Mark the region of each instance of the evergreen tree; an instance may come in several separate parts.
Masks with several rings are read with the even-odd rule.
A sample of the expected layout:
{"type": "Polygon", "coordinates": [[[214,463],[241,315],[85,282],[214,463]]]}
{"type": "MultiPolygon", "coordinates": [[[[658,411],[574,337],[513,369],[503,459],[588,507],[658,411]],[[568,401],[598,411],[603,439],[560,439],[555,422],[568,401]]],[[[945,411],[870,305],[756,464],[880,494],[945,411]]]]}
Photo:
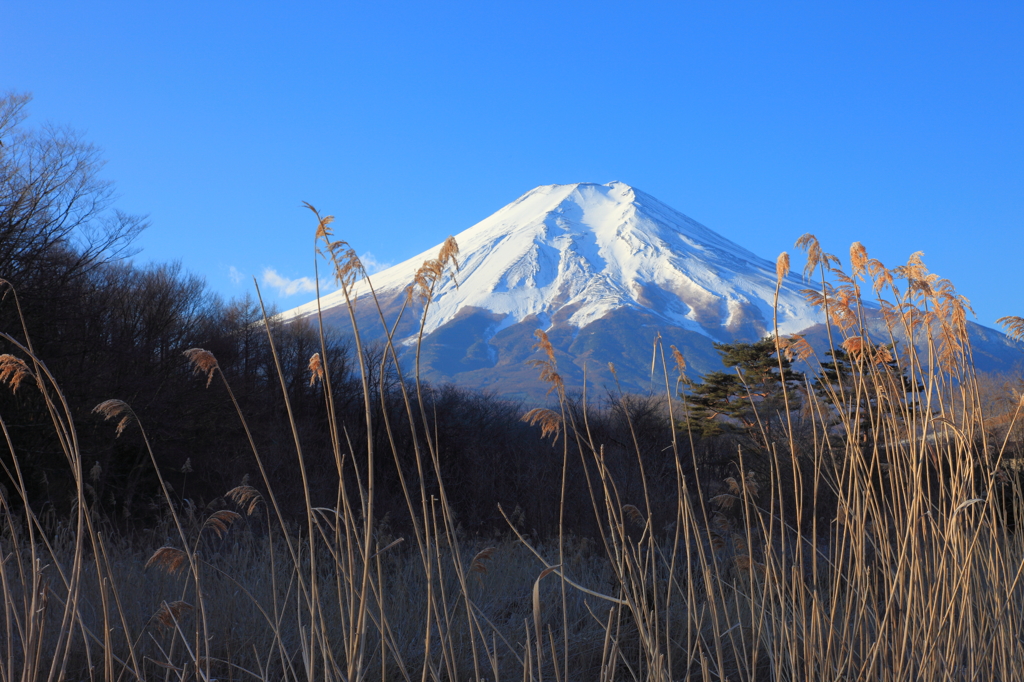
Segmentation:
{"type": "Polygon", "coordinates": [[[900,367],[896,357],[896,347],[892,344],[877,346],[857,337],[858,343],[853,346],[856,355],[841,347],[827,352],[832,361],[821,363],[821,372],[812,385],[818,396],[835,409],[839,418],[848,428],[843,437],[852,437],[861,442],[870,442],[880,418],[880,391],[889,397],[882,403],[885,410],[891,411],[894,405],[905,405],[908,410],[916,410],[916,394],[925,388],[921,384],[915,384],[900,367]]]}
{"type": "Polygon", "coordinates": [[[748,432],[760,424],[767,427],[766,420],[785,409],[783,390],[785,383],[792,397],[794,388],[803,381],[803,374],[791,369],[791,362],[784,356],[778,357],[774,338],[768,337],[754,343],[714,344],[722,359],[723,365],[731,370],[706,373],[701,383],[691,383],[683,397],[687,407],[687,427],[704,436],[726,433],[748,432]]]}

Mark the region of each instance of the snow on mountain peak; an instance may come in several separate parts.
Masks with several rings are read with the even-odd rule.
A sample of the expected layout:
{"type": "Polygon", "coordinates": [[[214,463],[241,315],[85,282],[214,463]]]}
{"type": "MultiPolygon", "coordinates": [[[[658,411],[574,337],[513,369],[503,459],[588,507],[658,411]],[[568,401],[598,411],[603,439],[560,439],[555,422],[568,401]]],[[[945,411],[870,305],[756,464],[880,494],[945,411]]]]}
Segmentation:
{"type": "MultiPolygon", "coordinates": [[[[771,329],[775,282],[775,266],[639,190],[619,181],[605,184],[582,183],[538,186],[482,221],[454,236],[460,248],[458,276],[442,284],[429,310],[425,330],[428,335],[470,306],[501,315],[496,331],[535,315],[544,327],[559,323],[580,329],[620,308],[641,308],[675,325],[715,338],[725,338],[744,328],[758,334],[771,329]]],[[[779,320],[781,333],[799,332],[818,321],[816,313],[799,294],[800,281],[790,277],[780,291],[779,320]]],[[[423,261],[437,256],[439,246],[371,277],[378,298],[396,294],[407,288],[423,261]]],[[[321,298],[324,310],[345,304],[340,291],[321,298]]],[[[302,316],[316,312],[316,302],[285,312],[285,317],[302,316]]],[[[365,283],[359,283],[356,292],[365,291],[365,283]]]]}

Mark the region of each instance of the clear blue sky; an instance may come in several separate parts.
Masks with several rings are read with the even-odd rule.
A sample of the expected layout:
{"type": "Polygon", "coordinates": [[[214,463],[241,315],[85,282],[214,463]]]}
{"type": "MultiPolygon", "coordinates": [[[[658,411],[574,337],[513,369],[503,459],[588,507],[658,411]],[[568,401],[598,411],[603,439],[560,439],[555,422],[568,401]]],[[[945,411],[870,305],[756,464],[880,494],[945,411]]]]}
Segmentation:
{"type": "MultiPolygon", "coordinates": [[[[1024,3],[858,3],[388,2],[65,2],[0,0],[0,89],[34,93],[31,122],[69,123],[106,151],[106,175],[119,185],[121,209],[149,215],[153,225],[141,240],[141,261],[179,260],[227,298],[244,292],[269,269],[285,280],[311,276],[313,223],[301,200],[337,216],[338,234],[381,263],[402,261],[473,224],[538,184],[620,180],[632,184],[770,260],[805,232],[817,233],[827,249],[844,256],[855,239],[890,266],[921,249],[932,271],[949,278],[971,299],[984,325],[1005,314],[1024,315],[1021,272],[1024,244],[1024,3]]],[[[284,296],[270,286],[270,296],[282,309],[305,302],[309,294],[284,296]]]]}

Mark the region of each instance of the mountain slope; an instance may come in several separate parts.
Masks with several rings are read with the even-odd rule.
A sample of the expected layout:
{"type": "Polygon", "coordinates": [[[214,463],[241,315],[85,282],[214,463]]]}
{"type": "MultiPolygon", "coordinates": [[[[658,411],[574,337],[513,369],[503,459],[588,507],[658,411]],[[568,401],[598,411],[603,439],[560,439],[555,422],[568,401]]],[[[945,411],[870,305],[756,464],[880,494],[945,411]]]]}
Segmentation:
{"type": "MultiPolygon", "coordinates": [[[[567,385],[581,386],[585,374],[597,387],[615,384],[607,363],[614,363],[621,388],[638,392],[651,388],[651,354],[656,334],[682,350],[694,375],[721,367],[712,343],[757,340],[773,329],[773,306],[776,293],[775,266],[644,193],[622,183],[540,186],[455,237],[460,249],[458,274],[441,285],[424,318],[423,377],[534,398],[546,391],[529,365],[536,328],[549,332],[567,385]]],[[[370,278],[389,325],[393,324],[406,298],[406,289],[424,261],[437,256],[437,247],[370,278]]],[[[798,333],[822,322],[818,313],[798,292],[807,285],[795,276],[788,276],[779,290],[778,321],[780,334],[798,333]]],[[[396,342],[404,348],[414,346],[423,308],[411,306],[397,327],[396,342]]],[[[320,302],[326,321],[349,326],[342,293],[336,292],[323,297],[320,302]]],[[[363,300],[356,306],[362,331],[383,330],[377,311],[363,300]]],[[[284,313],[289,318],[316,314],[316,301],[284,313]]],[[[358,297],[368,293],[365,281],[355,286],[358,297]]]]}
{"type": "MultiPolygon", "coordinates": [[[[559,317],[578,329],[623,306],[644,309],[680,326],[716,338],[727,338],[749,324],[760,331],[770,326],[775,277],[774,265],[724,238],[646,194],[619,182],[605,184],[550,185],[536,188],[455,237],[460,247],[460,271],[455,281],[444,283],[428,316],[425,331],[431,333],[454,318],[465,307],[478,307],[504,316],[498,329],[535,315],[543,321],[559,317]]],[[[780,299],[780,320],[786,332],[810,326],[817,318],[798,293],[800,283],[794,277],[785,284],[780,299]]],[[[437,256],[435,248],[372,277],[376,290],[384,296],[405,289],[424,260],[437,256]]],[[[325,310],[343,302],[340,291],[322,299],[325,310]]],[[[289,312],[301,316],[316,311],[312,303],[289,312]]]]}

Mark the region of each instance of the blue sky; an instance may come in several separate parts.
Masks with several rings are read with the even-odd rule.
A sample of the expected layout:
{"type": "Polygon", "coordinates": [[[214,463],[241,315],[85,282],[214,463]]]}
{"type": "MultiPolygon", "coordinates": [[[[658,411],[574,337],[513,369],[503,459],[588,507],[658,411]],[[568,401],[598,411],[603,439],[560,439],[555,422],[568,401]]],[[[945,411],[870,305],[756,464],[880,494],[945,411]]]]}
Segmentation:
{"type": "Polygon", "coordinates": [[[855,239],[890,266],[921,249],[931,270],[953,281],[989,326],[1001,315],[1024,315],[1024,290],[1017,272],[1024,249],[1024,3],[800,3],[328,2],[18,2],[2,0],[3,36],[0,40],[0,89],[34,93],[30,122],[69,123],[106,151],[106,176],[117,182],[124,211],[148,214],[153,225],[141,239],[140,261],[178,260],[229,299],[274,273],[265,290],[281,309],[305,302],[309,294],[284,295],[285,283],[312,275],[314,225],[302,200],[337,216],[337,234],[380,263],[398,263],[463,230],[539,184],[619,180],[632,184],[770,260],[805,232],[816,233],[828,250],[844,256],[855,239]]]}

